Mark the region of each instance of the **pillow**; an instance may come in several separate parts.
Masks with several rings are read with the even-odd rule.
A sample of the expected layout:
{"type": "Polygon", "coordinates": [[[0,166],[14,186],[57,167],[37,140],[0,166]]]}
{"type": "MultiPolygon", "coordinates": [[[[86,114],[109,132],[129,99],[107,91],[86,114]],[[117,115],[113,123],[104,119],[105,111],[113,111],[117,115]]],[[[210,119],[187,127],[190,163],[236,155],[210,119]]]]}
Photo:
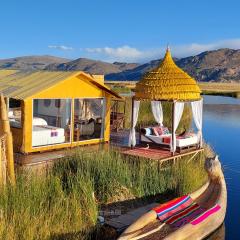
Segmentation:
{"type": "Polygon", "coordinates": [[[190,132],[186,132],[188,133],[185,133],[184,137],[186,138],[190,138],[194,136],[194,133],[190,132]]]}
{"type": "Polygon", "coordinates": [[[8,115],[9,118],[14,118],[14,115],[12,110],[9,110],[8,115]]]}
{"type": "Polygon", "coordinates": [[[166,127],[162,127],[163,134],[169,134],[170,133],[168,128],[166,127]]]}
{"type": "Polygon", "coordinates": [[[145,134],[146,136],[151,135],[152,131],[151,132],[151,128],[145,128],[145,132],[146,130],[145,134]]]}
{"type": "Polygon", "coordinates": [[[162,135],[162,131],[161,127],[154,127],[152,128],[153,130],[154,135],[158,136],[162,135]]]}
{"type": "Polygon", "coordinates": [[[154,135],[159,136],[169,134],[169,131],[167,127],[153,127],[152,130],[153,128],[154,135]]]}
{"type": "Polygon", "coordinates": [[[33,121],[32,125],[35,126],[46,126],[49,124],[45,121],[47,120],[42,119],[44,118],[33,117],[33,121]]]}
{"type": "Polygon", "coordinates": [[[141,128],[140,130],[142,134],[147,135],[152,135],[153,133],[152,128],[141,128]]]}

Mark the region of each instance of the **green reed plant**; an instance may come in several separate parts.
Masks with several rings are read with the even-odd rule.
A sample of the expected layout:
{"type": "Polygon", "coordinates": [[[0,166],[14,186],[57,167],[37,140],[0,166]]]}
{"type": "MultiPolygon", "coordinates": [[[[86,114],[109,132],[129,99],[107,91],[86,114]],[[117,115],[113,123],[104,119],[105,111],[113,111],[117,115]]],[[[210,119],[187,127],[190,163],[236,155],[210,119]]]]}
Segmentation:
{"type": "Polygon", "coordinates": [[[92,196],[93,189],[92,182],[90,179],[78,177],[77,175],[73,182],[69,181],[71,191],[64,189],[60,178],[51,174],[44,178],[37,176],[27,174],[19,176],[18,175],[16,188],[8,187],[1,193],[0,198],[1,219],[0,230],[0,238],[8,240],[12,239],[31,240],[56,238],[70,232],[76,233],[80,231],[86,231],[96,225],[97,210],[97,206],[92,196]]]}
{"type": "Polygon", "coordinates": [[[49,170],[45,176],[27,173],[23,174],[18,174],[16,187],[7,186],[1,193],[0,198],[0,238],[8,240],[42,240],[49,239],[54,240],[73,239],[89,239],[97,228],[97,221],[98,209],[101,205],[121,201],[125,201],[131,199],[145,199],[156,194],[162,196],[166,193],[173,193],[172,197],[178,196],[194,190],[202,185],[206,179],[202,164],[203,160],[203,156],[196,157],[189,162],[189,158],[186,157],[181,159],[178,164],[166,166],[164,169],[161,169],[158,162],[132,157],[123,157],[119,152],[113,151],[89,151],[89,153],[86,148],[82,150],[76,150],[72,155],[65,158],[54,164],[53,168],[49,170]]]}
{"type": "MultiPolygon", "coordinates": [[[[191,175],[188,179],[196,184],[192,187],[198,186],[197,182],[202,185],[202,181],[205,180],[204,176],[206,176],[203,166],[201,165],[203,161],[204,155],[200,154],[188,163],[190,157],[183,157],[180,162],[181,169],[178,165],[169,166],[163,170],[161,169],[158,161],[154,161],[133,157],[123,157],[119,152],[113,151],[100,151],[88,153],[86,151],[78,150],[72,155],[60,162],[55,167],[55,174],[61,176],[72,176],[80,174],[82,176],[92,179],[95,191],[95,195],[99,203],[107,203],[117,199],[117,197],[121,197],[125,194],[124,198],[143,197],[159,194],[168,191],[173,191],[177,193],[181,193],[180,187],[184,182],[181,180],[187,171],[191,172],[194,166],[194,170],[196,166],[191,164],[196,161],[197,167],[196,175],[192,174],[194,181],[193,181],[191,175]]],[[[63,184],[66,185],[66,179],[63,177],[63,184]]],[[[187,179],[183,179],[185,182],[187,179]]]]}

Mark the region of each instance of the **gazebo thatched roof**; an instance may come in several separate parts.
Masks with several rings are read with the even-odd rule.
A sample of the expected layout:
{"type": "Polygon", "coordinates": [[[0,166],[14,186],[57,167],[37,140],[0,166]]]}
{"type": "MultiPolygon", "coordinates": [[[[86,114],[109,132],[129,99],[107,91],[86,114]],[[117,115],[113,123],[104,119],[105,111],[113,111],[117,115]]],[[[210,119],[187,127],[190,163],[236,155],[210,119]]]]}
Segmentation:
{"type": "Polygon", "coordinates": [[[152,100],[164,100],[171,101],[175,100],[180,101],[190,101],[199,100],[201,91],[195,80],[191,77],[185,72],[176,65],[171,56],[170,51],[168,47],[164,58],[160,65],[155,69],[149,72],[144,75],[143,79],[136,84],[135,95],[135,99],[141,100],[145,99],[152,100]]]}

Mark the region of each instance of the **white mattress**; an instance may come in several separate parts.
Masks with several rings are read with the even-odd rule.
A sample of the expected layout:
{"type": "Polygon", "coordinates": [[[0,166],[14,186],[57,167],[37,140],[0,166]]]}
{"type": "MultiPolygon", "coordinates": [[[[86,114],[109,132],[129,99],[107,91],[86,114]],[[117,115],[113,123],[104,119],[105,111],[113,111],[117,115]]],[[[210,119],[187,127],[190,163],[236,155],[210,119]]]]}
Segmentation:
{"type": "Polygon", "coordinates": [[[50,126],[33,126],[32,137],[32,145],[33,147],[40,146],[49,145],[53,144],[64,143],[65,141],[64,129],[62,128],[58,128],[50,126]]]}
{"type": "MultiPolygon", "coordinates": [[[[196,134],[193,135],[193,136],[186,138],[182,138],[176,139],[176,146],[179,147],[185,147],[199,143],[198,142],[198,138],[196,134]]],[[[158,136],[152,135],[146,135],[148,136],[141,135],[141,140],[145,142],[151,142],[151,140],[156,143],[166,145],[171,145],[168,143],[163,143],[163,138],[166,137],[171,137],[171,134],[167,134],[165,135],[158,136]]]]}

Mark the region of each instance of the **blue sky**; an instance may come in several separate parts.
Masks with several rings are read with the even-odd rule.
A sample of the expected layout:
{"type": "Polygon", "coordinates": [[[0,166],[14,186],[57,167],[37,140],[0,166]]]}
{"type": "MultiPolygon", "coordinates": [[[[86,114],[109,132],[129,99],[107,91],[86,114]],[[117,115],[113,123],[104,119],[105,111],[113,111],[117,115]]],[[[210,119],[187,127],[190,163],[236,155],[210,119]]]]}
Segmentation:
{"type": "Polygon", "coordinates": [[[0,4],[0,58],[5,58],[30,55],[52,55],[74,59],[84,57],[112,62],[116,61],[143,62],[161,57],[168,42],[172,50],[173,55],[179,57],[193,55],[203,51],[226,47],[238,49],[240,45],[240,19],[239,15],[240,1],[234,0],[223,1],[209,0],[194,1],[186,0],[149,0],[145,1],[141,0],[94,0],[90,1],[74,0],[3,0],[0,4]]]}

